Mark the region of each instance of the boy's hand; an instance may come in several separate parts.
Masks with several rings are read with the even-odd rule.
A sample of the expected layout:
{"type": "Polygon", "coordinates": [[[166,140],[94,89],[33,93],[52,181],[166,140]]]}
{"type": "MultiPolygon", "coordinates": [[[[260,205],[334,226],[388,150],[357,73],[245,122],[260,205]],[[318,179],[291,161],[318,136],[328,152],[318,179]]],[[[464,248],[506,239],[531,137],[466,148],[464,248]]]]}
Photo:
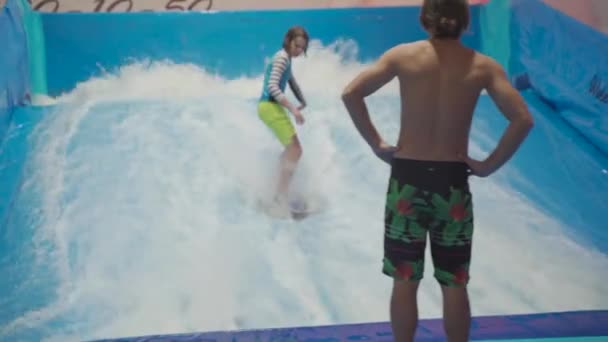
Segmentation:
{"type": "Polygon", "coordinates": [[[298,110],[296,115],[296,113],[294,113],[294,116],[297,124],[302,125],[304,122],[304,118],[300,112],[298,110]]]}
{"type": "Polygon", "coordinates": [[[304,122],[304,118],[301,113],[299,108],[297,108],[293,107],[291,110],[292,113],[295,118],[297,124],[302,125],[304,122]]]}
{"type": "Polygon", "coordinates": [[[295,119],[297,124],[302,125],[304,122],[304,118],[301,113],[299,107],[296,107],[292,105],[291,105],[288,107],[290,112],[291,112],[295,119]]]}
{"type": "Polygon", "coordinates": [[[306,104],[302,104],[298,107],[298,111],[299,109],[300,111],[304,109],[305,107],[306,109],[306,104]]]}

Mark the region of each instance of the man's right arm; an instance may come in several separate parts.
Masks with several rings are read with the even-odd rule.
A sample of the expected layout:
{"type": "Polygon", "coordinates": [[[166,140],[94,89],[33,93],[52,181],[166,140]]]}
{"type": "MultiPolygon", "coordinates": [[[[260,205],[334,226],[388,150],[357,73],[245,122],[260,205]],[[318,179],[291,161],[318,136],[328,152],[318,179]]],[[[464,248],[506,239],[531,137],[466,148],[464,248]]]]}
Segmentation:
{"type": "Polygon", "coordinates": [[[517,90],[510,83],[503,68],[494,60],[488,59],[488,72],[486,82],[486,90],[501,112],[509,122],[508,127],[504,133],[495,149],[481,165],[480,176],[487,176],[500,168],[512,157],[526,137],[533,126],[533,119],[524,100],[517,90]]]}
{"type": "Polygon", "coordinates": [[[400,56],[401,47],[393,47],[380,56],[376,62],[355,77],[344,89],[341,97],[346,109],[359,133],[375,152],[387,150],[388,146],[383,140],[370,119],[370,115],[364,99],[374,93],[397,76],[395,62],[400,56]]]}

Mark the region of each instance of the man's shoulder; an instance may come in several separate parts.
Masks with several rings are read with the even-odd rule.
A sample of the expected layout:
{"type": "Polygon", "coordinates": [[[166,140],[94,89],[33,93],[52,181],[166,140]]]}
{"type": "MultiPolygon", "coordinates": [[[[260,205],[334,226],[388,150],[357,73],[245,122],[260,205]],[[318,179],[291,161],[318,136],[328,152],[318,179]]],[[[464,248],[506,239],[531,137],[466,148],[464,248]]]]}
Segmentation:
{"type": "Polygon", "coordinates": [[[387,52],[391,52],[404,53],[416,51],[424,48],[430,46],[428,40],[419,40],[417,41],[407,42],[398,44],[387,50],[387,52]]]}
{"type": "Polygon", "coordinates": [[[428,46],[428,42],[421,40],[420,41],[416,41],[404,43],[401,43],[392,47],[385,51],[382,57],[386,60],[390,62],[399,62],[404,60],[404,58],[412,57],[418,55],[425,50],[428,46]]]}
{"type": "Polygon", "coordinates": [[[492,73],[501,72],[503,69],[502,65],[496,60],[492,57],[481,52],[475,51],[475,57],[476,65],[484,71],[488,73],[492,73]]]}

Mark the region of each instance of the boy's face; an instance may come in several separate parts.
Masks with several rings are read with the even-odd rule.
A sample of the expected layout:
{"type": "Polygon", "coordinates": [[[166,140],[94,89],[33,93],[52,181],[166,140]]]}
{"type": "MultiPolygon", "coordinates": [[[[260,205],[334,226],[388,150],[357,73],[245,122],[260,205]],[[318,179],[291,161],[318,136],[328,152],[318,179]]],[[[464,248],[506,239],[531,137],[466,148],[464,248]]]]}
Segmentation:
{"type": "Polygon", "coordinates": [[[305,49],[307,44],[306,40],[302,37],[298,36],[291,41],[290,46],[290,52],[291,56],[296,57],[297,57],[303,53],[305,49]]]}

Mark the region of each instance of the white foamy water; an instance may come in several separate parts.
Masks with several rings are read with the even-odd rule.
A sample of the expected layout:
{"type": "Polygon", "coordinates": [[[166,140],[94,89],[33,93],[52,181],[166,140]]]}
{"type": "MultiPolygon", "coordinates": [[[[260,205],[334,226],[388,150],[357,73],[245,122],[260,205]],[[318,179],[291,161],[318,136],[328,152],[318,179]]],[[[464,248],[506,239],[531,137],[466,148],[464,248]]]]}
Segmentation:
{"type": "MultiPolygon", "coordinates": [[[[260,93],[262,66],[258,78],[225,81],[193,65],[136,64],[123,67],[119,73],[81,83],[73,92],[53,100],[58,106],[34,132],[37,145],[28,166],[35,171],[24,190],[40,193],[41,223],[34,238],[40,245],[39,257],[49,260],[57,272],[55,295],[46,305],[21,314],[0,331],[0,335],[31,329],[43,331],[47,340],[60,341],[212,330],[334,324],[388,320],[388,303],[392,281],[381,273],[384,194],[389,167],[375,158],[358,135],[339,99],[341,90],[363,66],[350,59],[357,51],[352,44],[340,44],[326,49],[314,43],[307,57],[294,61],[294,71],[310,105],[304,112],[306,124],[297,127],[304,151],[294,188],[327,205],[323,212],[300,222],[274,220],[257,211],[252,203],[272,181],[281,147],[257,118],[255,102],[260,93]],[[49,328],[50,321],[62,321],[49,328]]],[[[475,315],[604,308],[608,305],[608,291],[604,283],[608,262],[605,255],[591,253],[561,235],[562,226],[501,182],[506,173],[489,179],[472,179],[476,219],[470,292],[475,315]]],[[[393,142],[397,134],[398,88],[394,81],[369,101],[373,118],[387,139],[393,142]]],[[[421,318],[441,317],[440,289],[433,278],[429,251],[419,298],[421,318]]],[[[476,155],[486,154],[473,142],[476,155]]]]}

